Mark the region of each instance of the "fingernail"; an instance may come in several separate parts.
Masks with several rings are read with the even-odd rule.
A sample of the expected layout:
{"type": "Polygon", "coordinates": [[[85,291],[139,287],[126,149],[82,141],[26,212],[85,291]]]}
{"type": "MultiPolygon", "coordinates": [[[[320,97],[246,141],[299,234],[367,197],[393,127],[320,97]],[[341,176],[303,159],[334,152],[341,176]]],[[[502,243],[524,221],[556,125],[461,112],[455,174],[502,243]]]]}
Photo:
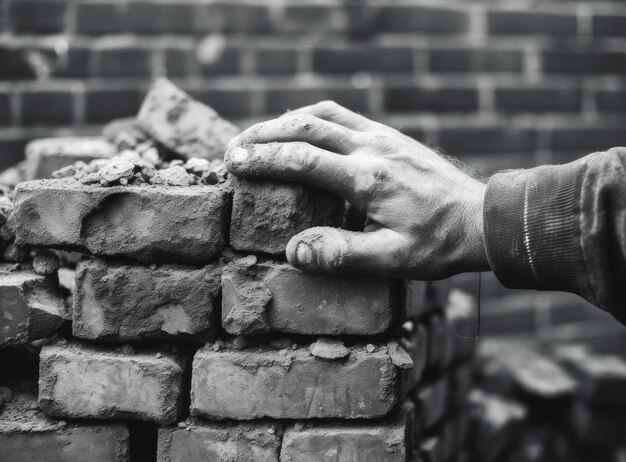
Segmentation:
{"type": "Polygon", "coordinates": [[[300,242],[296,249],[296,256],[298,264],[307,266],[311,264],[313,256],[312,250],[310,246],[304,242],[300,242]]]}
{"type": "Polygon", "coordinates": [[[229,150],[228,153],[229,164],[234,168],[238,168],[242,164],[246,162],[249,156],[248,151],[240,147],[236,147],[229,150]]]}

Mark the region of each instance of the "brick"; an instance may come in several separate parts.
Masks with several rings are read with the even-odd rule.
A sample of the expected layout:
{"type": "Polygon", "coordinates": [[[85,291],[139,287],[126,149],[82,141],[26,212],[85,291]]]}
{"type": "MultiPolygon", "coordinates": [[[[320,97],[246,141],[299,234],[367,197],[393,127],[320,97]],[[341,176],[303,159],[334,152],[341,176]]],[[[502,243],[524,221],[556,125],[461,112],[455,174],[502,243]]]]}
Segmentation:
{"type": "Polygon", "coordinates": [[[8,2],[8,20],[14,32],[23,33],[55,33],[64,31],[67,2],[60,0],[14,0],[8,2]]]}
{"type": "Polygon", "coordinates": [[[426,298],[427,284],[425,281],[415,281],[405,280],[403,282],[401,311],[401,319],[405,320],[418,320],[429,310],[430,306],[426,298]]]}
{"type": "Polygon", "coordinates": [[[76,180],[38,180],[21,183],[15,193],[17,228],[17,243],[72,250],[76,249],[89,252],[94,255],[125,256],[148,262],[163,260],[173,262],[198,263],[214,260],[223,247],[227,231],[229,193],[220,187],[214,186],[169,187],[161,186],[129,186],[107,187],[84,185],[76,180]]]}
{"type": "Polygon", "coordinates": [[[406,351],[413,361],[413,367],[408,369],[403,369],[400,374],[400,381],[401,395],[406,395],[414,389],[420,382],[427,365],[428,341],[428,334],[425,326],[420,324],[414,327],[413,331],[396,340],[399,346],[406,351]]]}
{"type": "Polygon", "coordinates": [[[15,462],[31,462],[36,461],[57,462],[82,462],[86,460],[113,462],[130,462],[128,427],[121,424],[65,423],[44,415],[37,407],[36,393],[20,391],[15,393],[12,399],[4,409],[0,411],[0,460],[15,462]]]}
{"type": "Polygon", "coordinates": [[[71,45],[67,53],[58,59],[55,51],[51,49],[46,49],[41,52],[47,54],[48,60],[56,64],[51,69],[51,75],[58,78],[86,78],[92,76],[92,60],[94,56],[93,50],[90,46],[71,45]]]}
{"type": "Polygon", "coordinates": [[[406,461],[411,448],[408,437],[409,427],[406,417],[396,416],[386,422],[368,423],[334,423],[297,424],[288,426],[285,430],[280,457],[281,462],[316,462],[322,460],[342,462],[356,461],[401,462],[406,461]]]}
{"type": "Polygon", "coordinates": [[[470,439],[475,456],[479,460],[487,462],[494,461],[512,443],[518,439],[518,432],[522,423],[527,416],[527,408],[516,401],[478,390],[474,390],[470,393],[471,432],[470,439]]]}
{"type": "Polygon", "coordinates": [[[101,419],[128,418],[166,424],[174,422],[182,412],[184,363],[182,358],[168,353],[155,351],[142,353],[125,354],[80,344],[47,345],[40,352],[39,385],[39,406],[47,414],[59,417],[101,419]]]}
{"type": "Polygon", "coordinates": [[[437,313],[429,317],[425,322],[428,332],[428,353],[427,366],[428,368],[439,372],[445,365],[446,358],[448,354],[447,349],[448,345],[447,338],[447,324],[445,319],[442,315],[437,313]]]}
{"type": "Polygon", "coordinates": [[[433,34],[460,34],[469,31],[469,15],[463,11],[452,9],[422,6],[401,6],[389,5],[380,9],[376,26],[378,30],[388,32],[419,32],[433,34]]]}
{"type": "Polygon", "coordinates": [[[24,159],[24,149],[29,140],[24,135],[13,138],[15,137],[0,138],[0,153],[2,154],[0,157],[0,168],[4,169],[12,167],[19,162],[24,159]]]}
{"type": "Polygon", "coordinates": [[[159,2],[134,0],[128,3],[127,20],[130,33],[147,34],[178,34],[182,33],[187,34],[192,29],[194,21],[194,2],[176,1],[171,1],[159,2]]]}
{"type": "Polygon", "coordinates": [[[178,462],[208,460],[215,462],[279,462],[279,454],[281,442],[282,428],[279,424],[261,421],[252,423],[243,422],[239,423],[226,423],[204,422],[197,421],[184,428],[161,428],[158,432],[158,451],[157,462],[178,462]]]}
{"type": "Polygon", "coordinates": [[[577,401],[572,406],[571,418],[570,422],[575,435],[586,444],[603,447],[613,446],[623,443],[626,439],[626,415],[623,408],[609,407],[594,407],[582,401],[577,401]]]}
{"type": "Polygon", "coordinates": [[[223,47],[213,51],[210,47],[216,45],[210,45],[208,50],[203,52],[203,45],[202,41],[195,53],[195,57],[198,62],[201,74],[208,77],[212,76],[231,75],[240,74],[242,66],[242,49],[227,45],[223,45],[223,47]]]}
{"type": "Polygon", "coordinates": [[[624,37],[626,34],[626,16],[613,14],[606,15],[602,14],[595,14],[592,19],[592,29],[594,37],[624,37]]]}
{"type": "Polygon", "coordinates": [[[70,91],[44,91],[24,91],[20,93],[21,109],[21,119],[23,124],[27,126],[36,125],[71,125],[74,121],[74,94],[70,91]]]}
{"type": "Polygon", "coordinates": [[[130,44],[112,44],[94,51],[96,64],[95,67],[95,75],[99,77],[149,77],[152,72],[152,54],[150,49],[130,44]]]}
{"type": "Polygon", "coordinates": [[[626,382],[626,361],[621,356],[595,353],[584,349],[577,349],[569,352],[563,351],[557,356],[577,380],[579,385],[578,391],[587,401],[601,405],[614,406],[626,406],[626,398],[623,392],[626,382]]]}
{"type": "Polygon", "coordinates": [[[433,427],[442,420],[446,412],[446,406],[448,399],[448,384],[444,377],[430,384],[422,385],[415,395],[416,412],[417,424],[422,432],[433,427]]]}
{"type": "Polygon", "coordinates": [[[256,50],[256,69],[257,73],[265,75],[294,74],[297,70],[298,62],[298,51],[295,49],[290,49],[267,48],[256,50]]]}
{"type": "Polygon", "coordinates": [[[141,104],[143,92],[138,89],[132,88],[119,88],[104,89],[92,88],[85,91],[85,122],[90,123],[106,123],[113,119],[132,116],[136,114],[141,104]]]}
{"type": "Polygon", "coordinates": [[[556,128],[551,131],[551,138],[550,147],[553,151],[560,152],[565,152],[581,154],[587,154],[592,152],[608,150],[612,147],[626,145],[626,133],[622,127],[601,126],[597,127],[589,126],[579,126],[581,127],[561,128],[556,128]]]}
{"type": "Polygon", "coordinates": [[[212,108],[192,99],[184,92],[165,79],[159,79],[154,83],[144,101],[139,112],[138,121],[141,128],[169,149],[186,158],[197,157],[210,159],[223,157],[228,142],[239,133],[239,129],[219,116],[212,108]]]}
{"type": "Polygon", "coordinates": [[[541,52],[542,69],[547,74],[623,74],[626,70],[626,54],[619,52],[585,51],[564,51],[550,50],[541,52]]]}
{"type": "Polygon", "coordinates": [[[76,285],[74,294],[72,334],[82,339],[127,341],[150,337],[165,338],[175,336],[196,336],[207,340],[215,329],[214,316],[219,294],[219,270],[215,264],[200,268],[177,265],[164,265],[154,268],[146,266],[111,263],[98,259],[85,259],[78,263],[76,271],[76,285]]]}
{"type": "Polygon", "coordinates": [[[467,362],[458,366],[454,369],[450,370],[448,374],[448,409],[457,410],[465,408],[467,403],[469,393],[474,383],[473,370],[473,366],[471,362],[467,362]]]}
{"type": "Polygon", "coordinates": [[[261,252],[276,255],[283,254],[289,240],[300,232],[315,226],[340,226],[343,202],[336,196],[316,188],[296,184],[271,181],[253,181],[234,178],[233,184],[234,190],[231,220],[230,239],[231,246],[238,251],[261,252]]]}
{"type": "Polygon", "coordinates": [[[252,90],[237,88],[235,89],[212,89],[190,90],[189,93],[192,97],[213,108],[220,114],[226,117],[238,118],[249,117],[254,111],[254,106],[253,101],[254,95],[252,90]]]}
{"type": "Polygon", "coordinates": [[[106,1],[97,1],[95,2],[79,2],[76,8],[76,20],[75,27],[77,33],[88,35],[102,35],[110,33],[120,33],[126,30],[126,12],[123,4],[116,4],[106,1]]]}
{"type": "Polygon", "coordinates": [[[626,110],[626,90],[616,90],[600,89],[595,94],[595,99],[597,110],[601,112],[622,113],[626,110]]]}
{"type": "Polygon", "coordinates": [[[487,15],[488,30],[491,35],[543,35],[561,37],[568,37],[575,36],[577,32],[577,16],[574,14],[560,14],[518,11],[489,11],[487,15]]]}
{"type": "Polygon", "coordinates": [[[276,24],[277,30],[298,33],[313,31],[319,32],[332,31],[338,29],[335,19],[338,19],[338,9],[328,4],[291,4],[284,7],[284,17],[276,24]]]}
{"type": "Polygon", "coordinates": [[[500,50],[457,48],[449,49],[434,49],[430,51],[430,68],[432,72],[439,73],[464,73],[469,72],[512,73],[520,73],[523,69],[523,59],[522,52],[518,50],[500,50]]]}
{"type": "Polygon", "coordinates": [[[51,178],[53,172],[63,167],[79,161],[87,163],[95,159],[112,157],[116,152],[114,146],[100,137],[57,137],[53,138],[43,138],[34,140],[28,143],[25,150],[27,162],[26,167],[26,179],[34,179],[51,178]]]}
{"type": "Polygon", "coordinates": [[[220,32],[242,34],[265,34],[273,30],[269,7],[265,5],[238,3],[230,2],[226,0],[222,0],[209,3],[201,3],[197,5],[194,14],[194,31],[201,34],[205,34],[208,32],[220,32]]]}
{"type": "Polygon", "coordinates": [[[281,114],[288,110],[292,110],[307,105],[314,104],[320,101],[327,100],[333,100],[345,107],[357,112],[365,112],[369,111],[367,90],[362,89],[331,87],[326,86],[318,88],[302,88],[272,89],[265,91],[266,107],[266,112],[270,114],[281,114]]]}
{"type": "Polygon", "coordinates": [[[18,345],[50,336],[60,328],[66,316],[62,294],[52,278],[42,276],[29,269],[11,271],[10,265],[4,264],[0,266],[0,317],[3,321],[0,327],[0,347],[18,345]]]}
{"type": "Polygon", "coordinates": [[[395,318],[395,304],[397,300],[397,285],[391,279],[374,275],[324,275],[303,272],[286,263],[266,261],[256,264],[249,258],[235,262],[227,267],[222,274],[222,321],[224,329],[230,334],[247,334],[271,331],[294,334],[313,335],[374,335],[384,332],[393,325],[395,318]]]}
{"type": "Polygon", "coordinates": [[[0,125],[9,125],[11,122],[12,109],[11,108],[11,98],[9,92],[0,93],[0,125]]]}
{"type": "Polygon", "coordinates": [[[407,47],[362,47],[342,48],[318,47],[313,50],[313,71],[325,74],[352,74],[356,72],[395,73],[411,71],[413,67],[413,50],[407,47]]]}
{"type": "Polygon", "coordinates": [[[188,47],[182,46],[178,47],[167,47],[163,50],[164,56],[164,64],[167,76],[178,76],[185,77],[195,73],[195,59],[194,50],[188,47]]]}
{"type": "Polygon", "coordinates": [[[34,79],[36,76],[35,70],[28,60],[28,50],[4,45],[0,47],[0,62],[2,62],[2,66],[0,68],[0,80],[27,80],[34,79]]]}
{"type": "Polygon", "coordinates": [[[385,109],[390,112],[433,112],[437,113],[456,112],[475,112],[478,108],[478,92],[476,88],[466,87],[449,87],[443,88],[435,87],[413,86],[392,86],[384,90],[384,101],[385,109]]]}
{"type": "Polygon", "coordinates": [[[495,91],[495,105],[497,110],[514,113],[525,112],[541,113],[542,112],[577,112],[581,110],[581,91],[577,88],[556,88],[497,88],[495,91]]]}
{"type": "Polygon", "coordinates": [[[332,361],[326,361],[312,356],[307,348],[287,349],[279,351],[262,348],[243,350],[215,350],[208,346],[195,354],[192,374],[191,415],[208,418],[246,420],[265,417],[295,419],[326,418],[342,418],[346,419],[379,417],[388,414],[398,399],[398,372],[385,349],[379,348],[368,354],[364,347],[351,347],[348,358],[332,361]]]}
{"type": "Polygon", "coordinates": [[[513,128],[509,126],[495,127],[445,127],[441,129],[440,136],[440,147],[446,151],[455,155],[476,153],[485,154],[515,153],[534,152],[536,141],[536,134],[534,130],[522,128],[513,128]]]}

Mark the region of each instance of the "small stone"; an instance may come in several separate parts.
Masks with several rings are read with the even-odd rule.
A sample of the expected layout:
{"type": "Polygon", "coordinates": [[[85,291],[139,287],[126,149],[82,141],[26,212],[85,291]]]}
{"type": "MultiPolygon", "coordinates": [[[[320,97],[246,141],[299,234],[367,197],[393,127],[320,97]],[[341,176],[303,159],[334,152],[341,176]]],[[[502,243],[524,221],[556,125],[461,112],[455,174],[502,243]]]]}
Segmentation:
{"type": "Polygon", "coordinates": [[[395,341],[390,341],[387,345],[388,353],[390,357],[393,364],[398,367],[402,369],[410,369],[415,366],[414,362],[410,355],[395,341]]]}
{"type": "Polygon", "coordinates": [[[188,186],[194,183],[194,179],[185,169],[178,165],[158,171],[152,180],[153,184],[164,184],[172,186],[188,186]]]}
{"type": "Polygon", "coordinates": [[[188,427],[188,424],[185,422],[179,422],[177,425],[178,428],[183,428],[183,429],[188,427]]]}
{"type": "Polygon", "coordinates": [[[97,173],[89,173],[81,179],[82,183],[85,184],[92,184],[99,183],[101,182],[101,178],[99,174],[97,173]]]}
{"type": "Polygon", "coordinates": [[[52,177],[55,178],[63,178],[74,177],[77,173],[77,169],[76,165],[67,165],[53,172],[52,173],[52,177]]]}
{"type": "Polygon", "coordinates": [[[142,159],[147,162],[155,166],[159,165],[161,162],[158,151],[157,149],[153,147],[149,147],[149,148],[142,152],[141,155],[142,159]]]}
{"type": "Polygon", "coordinates": [[[162,357],[162,354],[160,353],[156,353],[155,356],[158,360],[159,359],[162,357]]]}
{"type": "Polygon", "coordinates": [[[274,434],[275,432],[275,428],[273,427],[269,427],[267,430],[268,433],[270,434],[274,434]]]}
{"type": "Polygon", "coordinates": [[[47,275],[55,273],[59,268],[59,262],[57,257],[53,255],[39,254],[34,257],[33,262],[33,268],[36,273],[43,275],[47,275]]]}
{"type": "Polygon", "coordinates": [[[301,422],[296,422],[294,426],[294,429],[297,431],[302,431],[305,427],[305,425],[301,422]]]}
{"type": "Polygon", "coordinates": [[[209,160],[201,158],[190,158],[182,167],[189,172],[197,175],[202,176],[203,174],[211,169],[211,163],[209,160]]]}
{"type": "Polygon", "coordinates": [[[282,339],[274,339],[269,342],[269,346],[274,349],[279,350],[288,349],[292,347],[292,343],[290,339],[284,338],[280,338],[282,339]]]}
{"type": "Polygon", "coordinates": [[[57,423],[57,426],[60,427],[65,427],[67,424],[67,422],[63,420],[59,420],[57,423]]]}
{"type": "Polygon", "coordinates": [[[157,265],[155,264],[151,264],[150,267],[151,270],[155,270],[157,269],[157,265]]]}
{"type": "MultiPolygon", "coordinates": [[[[112,183],[118,181],[123,178],[130,179],[133,175],[135,165],[127,160],[119,158],[113,160],[103,167],[99,172],[100,177],[108,183],[112,183]]],[[[123,151],[126,152],[134,152],[132,151],[123,151]]]]}
{"type": "Polygon", "coordinates": [[[247,338],[243,336],[235,336],[228,344],[229,346],[234,349],[239,350],[245,349],[249,344],[249,342],[247,338]]]}
{"type": "Polygon", "coordinates": [[[372,344],[367,344],[365,348],[367,353],[373,353],[375,350],[376,349],[374,345],[372,344]]]}
{"type": "Polygon", "coordinates": [[[135,350],[131,345],[127,344],[126,344],[121,347],[122,354],[123,353],[127,355],[131,355],[135,354],[135,350]]]}
{"type": "Polygon", "coordinates": [[[321,359],[331,361],[344,358],[350,354],[349,350],[342,341],[325,338],[320,338],[314,343],[309,348],[312,355],[321,359]]]}

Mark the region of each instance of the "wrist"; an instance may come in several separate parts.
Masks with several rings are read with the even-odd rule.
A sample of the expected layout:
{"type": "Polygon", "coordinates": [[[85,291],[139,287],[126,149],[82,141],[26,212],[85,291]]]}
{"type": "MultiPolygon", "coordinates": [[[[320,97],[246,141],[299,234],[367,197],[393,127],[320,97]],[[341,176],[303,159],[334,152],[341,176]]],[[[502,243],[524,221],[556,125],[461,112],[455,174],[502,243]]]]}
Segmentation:
{"type": "Polygon", "coordinates": [[[472,193],[468,195],[469,199],[466,209],[466,220],[464,245],[466,252],[463,272],[471,272],[490,271],[490,266],[485,245],[484,220],[484,212],[483,207],[486,188],[486,184],[476,181],[476,185],[472,189],[472,193]]]}

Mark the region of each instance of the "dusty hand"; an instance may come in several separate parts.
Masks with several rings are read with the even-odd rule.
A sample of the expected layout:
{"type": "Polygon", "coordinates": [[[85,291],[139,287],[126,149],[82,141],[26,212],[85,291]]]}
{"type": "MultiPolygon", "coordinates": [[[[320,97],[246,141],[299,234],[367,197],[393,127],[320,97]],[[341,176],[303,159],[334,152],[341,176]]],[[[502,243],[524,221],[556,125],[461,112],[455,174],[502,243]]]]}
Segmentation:
{"type": "Polygon", "coordinates": [[[437,279],[461,272],[485,270],[489,268],[483,245],[482,208],[484,184],[472,178],[427,147],[391,128],[372,121],[331,102],[323,102],[288,113],[279,118],[253,126],[231,141],[226,156],[226,167],[234,175],[251,179],[266,178],[304,183],[326,189],[340,195],[367,216],[364,233],[326,227],[311,228],[293,237],[287,247],[287,258],[291,264],[305,270],[329,272],[366,271],[416,279],[437,279]]]}

